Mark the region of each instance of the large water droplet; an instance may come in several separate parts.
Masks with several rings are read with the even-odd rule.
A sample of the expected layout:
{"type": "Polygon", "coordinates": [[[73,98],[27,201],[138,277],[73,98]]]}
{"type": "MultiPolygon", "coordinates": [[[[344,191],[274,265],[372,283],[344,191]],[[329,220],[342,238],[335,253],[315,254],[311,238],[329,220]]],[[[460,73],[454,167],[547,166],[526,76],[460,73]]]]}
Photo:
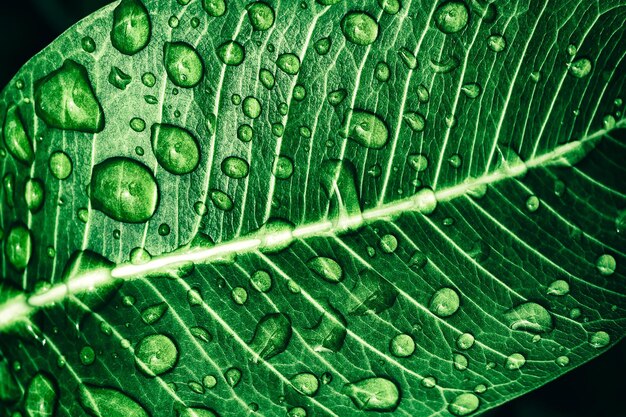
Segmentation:
{"type": "Polygon", "coordinates": [[[454,289],[445,287],[447,288],[442,288],[434,293],[429,302],[429,309],[435,314],[440,317],[448,317],[456,313],[460,306],[460,299],[458,293],[454,289]]]}
{"type": "Polygon", "coordinates": [[[298,374],[291,378],[290,381],[294,389],[300,393],[307,396],[314,396],[318,392],[319,388],[319,380],[314,374],[306,372],[298,374]]]}
{"type": "Polygon", "coordinates": [[[202,0],[202,4],[204,9],[210,16],[215,17],[220,17],[226,13],[226,0],[202,0]]]}
{"type": "Polygon", "coordinates": [[[222,44],[216,49],[216,53],[221,62],[229,66],[238,66],[244,61],[245,57],[245,49],[239,42],[230,40],[232,41],[227,41],[222,44]]]}
{"type": "Polygon", "coordinates": [[[28,166],[31,165],[35,157],[32,143],[25,128],[22,115],[20,109],[16,106],[11,106],[7,111],[6,118],[4,124],[4,129],[3,133],[4,137],[4,142],[8,151],[14,158],[28,166]]]}
{"type": "Polygon", "coordinates": [[[175,86],[186,88],[192,88],[199,84],[204,74],[204,65],[198,53],[193,46],[184,42],[168,42],[164,44],[164,65],[169,78],[175,86]]]}
{"type": "Polygon", "coordinates": [[[609,345],[611,340],[610,336],[607,332],[603,331],[598,331],[590,335],[589,342],[591,346],[598,349],[603,348],[609,345]]]}
{"type": "Polygon", "coordinates": [[[316,257],[311,259],[307,263],[307,265],[311,271],[321,278],[328,282],[335,283],[340,283],[343,279],[343,270],[337,261],[333,259],[326,257],[316,257]]]}
{"type": "Polygon", "coordinates": [[[48,126],[56,128],[91,133],[96,133],[102,131],[105,123],[104,114],[95,94],[86,69],[81,65],[72,60],[66,60],[62,67],[37,82],[34,95],[36,113],[48,126]]]}
{"type": "Polygon", "coordinates": [[[231,156],[224,159],[221,165],[221,168],[224,174],[232,178],[237,179],[245,178],[249,172],[249,164],[243,159],[235,156],[231,156]]]}
{"type": "Polygon", "coordinates": [[[449,405],[448,409],[453,415],[458,416],[466,416],[475,412],[479,408],[480,404],[480,400],[475,394],[471,393],[463,393],[458,395],[457,395],[449,405]]]}
{"type": "Polygon", "coordinates": [[[587,58],[579,58],[572,62],[569,66],[569,73],[576,78],[583,78],[589,75],[593,69],[593,65],[591,61],[587,58]]]}
{"type": "Polygon", "coordinates": [[[435,24],[443,33],[448,34],[459,32],[467,26],[469,18],[469,11],[465,3],[458,1],[447,1],[440,5],[435,12],[434,16],[435,24]]]}
{"type": "Polygon", "coordinates": [[[134,55],[146,47],[150,41],[151,33],[151,21],[147,10],[140,0],[122,0],[114,11],[113,20],[113,26],[111,32],[111,37],[112,45],[120,52],[127,55],[134,55]]]}
{"type": "Polygon", "coordinates": [[[241,370],[235,367],[231,367],[224,373],[224,377],[226,380],[229,386],[233,387],[233,388],[237,386],[241,380],[242,374],[241,370]]]}
{"type": "Polygon", "coordinates": [[[178,360],[179,354],[178,348],[174,342],[170,337],[163,334],[155,334],[144,337],[138,345],[135,351],[136,359],[136,364],[140,370],[149,376],[153,377],[164,373],[174,368],[178,360]]]}
{"type": "Polygon", "coordinates": [[[406,334],[398,334],[391,340],[389,349],[391,353],[395,356],[403,358],[411,356],[414,352],[416,347],[414,339],[410,335],[406,334]]]}
{"type": "Polygon", "coordinates": [[[288,316],[278,313],[271,313],[264,316],[258,323],[251,341],[250,340],[249,346],[256,354],[253,361],[257,362],[259,358],[267,360],[283,352],[287,347],[292,335],[292,331],[291,322],[288,316]]]}
{"type": "Polygon", "coordinates": [[[248,96],[243,100],[242,109],[244,115],[252,119],[257,119],[261,114],[262,110],[262,106],[258,99],[252,96],[248,96]]]}
{"type": "Polygon", "coordinates": [[[608,254],[604,254],[597,258],[596,267],[599,273],[603,276],[611,276],[615,271],[617,267],[617,263],[615,259],[612,255],[608,254]]]}
{"type": "Polygon", "coordinates": [[[255,30],[263,31],[267,30],[273,26],[275,19],[275,13],[273,8],[266,3],[262,1],[257,1],[247,6],[248,15],[250,22],[252,26],[255,30]]]}
{"type": "Polygon", "coordinates": [[[78,399],[82,407],[91,415],[95,417],[150,417],[146,410],[137,401],[126,394],[116,389],[112,388],[81,384],[79,391],[78,399]]]}
{"type": "Polygon", "coordinates": [[[553,318],[546,308],[534,302],[526,302],[515,307],[506,312],[504,316],[510,328],[516,330],[537,334],[545,333],[550,331],[554,328],[553,318]]]}
{"type": "Polygon", "coordinates": [[[90,189],[90,196],[93,208],[101,211],[114,220],[130,223],[141,223],[149,220],[156,211],[159,201],[159,189],[153,174],[146,166],[132,159],[119,157],[115,157],[106,160],[93,168],[90,189]]]}
{"type": "Polygon", "coordinates": [[[552,282],[548,288],[547,293],[548,295],[561,296],[566,295],[570,292],[570,287],[568,282],[564,280],[556,280],[552,282]]]}
{"type": "Polygon", "coordinates": [[[182,175],[189,174],[197,168],[200,158],[200,148],[197,139],[188,131],[180,127],[167,124],[153,124],[151,131],[151,141],[153,151],[157,160],[162,167],[169,172],[176,175],[182,175]]]}
{"type": "Polygon", "coordinates": [[[43,373],[37,373],[31,380],[26,390],[24,406],[26,412],[29,417],[50,417],[54,416],[58,400],[58,389],[55,383],[51,377],[43,373]]]}
{"type": "Polygon", "coordinates": [[[462,333],[457,339],[456,344],[459,349],[464,350],[470,349],[474,344],[475,342],[475,337],[470,333],[462,333]]]}
{"type": "Polygon", "coordinates": [[[279,56],[275,64],[283,71],[287,74],[291,75],[295,75],[299,72],[301,63],[299,58],[295,54],[289,53],[284,53],[279,56]]]}
{"type": "Polygon", "coordinates": [[[376,149],[381,149],[387,144],[389,137],[389,131],[384,121],[377,115],[368,111],[356,109],[348,112],[344,120],[344,127],[349,122],[349,126],[346,126],[347,133],[347,137],[359,144],[365,147],[376,149]]]}
{"type": "Polygon", "coordinates": [[[377,22],[368,13],[357,11],[347,13],[341,23],[343,33],[347,40],[357,45],[363,46],[372,44],[378,38],[379,27],[377,22]]]}
{"type": "Polygon", "coordinates": [[[417,112],[408,112],[403,115],[403,119],[414,132],[421,132],[425,129],[426,121],[423,115],[417,112]]]}
{"type": "Polygon", "coordinates": [[[505,367],[509,370],[517,370],[521,368],[525,365],[526,361],[526,359],[522,354],[518,353],[513,353],[507,357],[505,363],[505,367]]]}
{"type": "Polygon", "coordinates": [[[10,264],[14,267],[19,270],[25,269],[31,259],[32,249],[32,237],[30,232],[26,226],[22,224],[17,224],[12,226],[5,239],[5,253],[10,264]]]}
{"type": "Polygon", "coordinates": [[[343,393],[349,396],[357,408],[364,411],[374,411],[387,412],[395,410],[399,403],[401,398],[400,391],[396,383],[386,378],[378,377],[371,377],[346,385],[342,390],[343,393]]]}

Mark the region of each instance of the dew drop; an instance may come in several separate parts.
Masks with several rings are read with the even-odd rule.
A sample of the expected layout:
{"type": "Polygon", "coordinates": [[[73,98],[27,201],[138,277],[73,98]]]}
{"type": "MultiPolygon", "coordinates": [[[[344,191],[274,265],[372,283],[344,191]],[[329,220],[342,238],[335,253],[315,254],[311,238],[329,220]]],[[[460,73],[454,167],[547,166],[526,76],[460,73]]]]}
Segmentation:
{"type": "Polygon", "coordinates": [[[539,334],[548,332],[552,330],[554,326],[553,318],[546,308],[534,302],[526,302],[515,307],[506,312],[504,316],[510,328],[513,330],[523,331],[534,334],[539,334]]]}
{"type": "Polygon", "coordinates": [[[216,51],[216,53],[221,62],[229,66],[238,66],[244,61],[245,57],[245,50],[243,46],[239,43],[235,41],[227,41],[219,46],[216,51]]]}
{"type": "Polygon", "coordinates": [[[35,158],[32,142],[25,128],[23,117],[20,110],[17,106],[11,106],[7,111],[7,112],[4,124],[4,142],[8,151],[13,157],[27,166],[31,165],[35,158]]]}
{"type": "Polygon", "coordinates": [[[568,282],[564,280],[556,280],[552,282],[548,288],[547,293],[548,295],[559,296],[563,296],[568,294],[570,290],[570,287],[568,282]]]}
{"type": "Polygon", "coordinates": [[[540,205],[540,201],[538,197],[534,195],[533,195],[529,197],[528,198],[525,204],[528,211],[532,213],[536,212],[539,209],[540,205]]]}
{"type": "Polygon", "coordinates": [[[242,108],[244,115],[252,119],[257,119],[261,115],[262,109],[261,103],[255,97],[249,96],[243,100],[242,108]]]}
{"type": "Polygon", "coordinates": [[[610,336],[607,332],[603,331],[599,331],[592,334],[591,335],[589,339],[589,342],[591,346],[597,349],[603,348],[609,345],[611,340],[610,341],[610,336]]]}
{"type": "Polygon", "coordinates": [[[459,353],[455,353],[453,358],[453,362],[454,368],[460,371],[462,371],[466,370],[469,364],[469,360],[468,359],[465,355],[459,353]]]}
{"type": "Polygon", "coordinates": [[[475,412],[479,408],[480,404],[480,400],[475,394],[471,393],[463,393],[458,395],[457,395],[449,405],[448,409],[453,415],[458,416],[466,416],[475,412]]]}
{"type": "Polygon", "coordinates": [[[560,366],[563,367],[567,366],[570,362],[570,358],[568,356],[564,356],[564,355],[556,358],[555,363],[560,366]]]}
{"type": "Polygon", "coordinates": [[[593,65],[590,59],[586,58],[578,58],[572,62],[569,66],[569,72],[573,77],[578,78],[582,78],[586,77],[590,74],[593,69],[593,65]]]}
{"type": "Polygon", "coordinates": [[[141,317],[144,323],[151,325],[155,323],[160,320],[168,309],[168,304],[164,302],[158,303],[149,307],[145,308],[141,313],[141,317]]]}
{"type": "Polygon", "coordinates": [[[87,366],[92,364],[94,363],[96,358],[96,354],[94,350],[91,346],[86,346],[81,349],[81,350],[79,354],[79,357],[82,364],[87,366]]]}
{"type": "Polygon", "coordinates": [[[88,36],[86,36],[81,39],[81,45],[84,51],[89,53],[93,53],[96,49],[96,45],[94,39],[88,36]]]}
{"type": "Polygon", "coordinates": [[[386,378],[378,377],[371,377],[346,385],[341,392],[350,397],[355,406],[360,410],[367,411],[372,411],[387,412],[395,410],[399,403],[401,398],[400,392],[396,383],[386,378]]]}
{"type": "Polygon", "coordinates": [[[379,5],[385,13],[393,15],[398,13],[401,7],[401,5],[400,0],[378,0],[379,5]]]}
{"type": "Polygon", "coordinates": [[[473,99],[477,98],[481,93],[482,88],[481,88],[480,84],[476,83],[467,83],[462,86],[462,91],[468,98],[473,99]]]}
{"type": "Polygon", "coordinates": [[[215,17],[220,17],[226,13],[226,0],[202,0],[202,4],[204,9],[210,16],[215,17]]]}
{"type": "Polygon", "coordinates": [[[230,367],[232,368],[227,369],[225,373],[224,372],[224,377],[228,385],[234,388],[238,385],[241,380],[242,374],[241,370],[235,367],[230,367]]]}
{"type": "Polygon", "coordinates": [[[435,12],[434,17],[435,24],[440,31],[446,34],[456,33],[462,30],[467,26],[469,18],[469,11],[465,3],[458,1],[447,1],[440,5],[435,12]]]}
{"type": "Polygon", "coordinates": [[[289,179],[293,175],[294,169],[294,164],[291,158],[284,156],[277,156],[275,159],[273,169],[273,173],[276,178],[283,180],[289,179]]]}
{"type": "Polygon", "coordinates": [[[348,41],[358,45],[364,46],[372,44],[378,38],[379,27],[377,22],[368,13],[357,11],[347,13],[341,23],[342,32],[348,41]]]}
{"type": "Polygon", "coordinates": [[[500,35],[492,35],[488,38],[487,43],[489,48],[494,52],[498,53],[503,51],[506,47],[507,46],[506,41],[504,37],[500,35]]]}
{"type": "Polygon", "coordinates": [[[33,247],[32,235],[28,229],[22,224],[14,224],[11,228],[5,238],[5,253],[8,261],[13,267],[20,271],[26,268],[31,258],[33,247]]]}
{"type": "Polygon", "coordinates": [[[383,120],[376,114],[363,110],[353,110],[344,118],[344,127],[349,121],[349,126],[347,126],[347,137],[362,146],[374,149],[381,149],[387,144],[389,137],[389,131],[383,120]]]}
{"type": "Polygon", "coordinates": [[[410,335],[406,334],[398,334],[391,340],[389,350],[394,356],[403,358],[411,356],[414,352],[416,347],[414,339],[410,335]]]}
{"type": "Polygon", "coordinates": [[[248,175],[249,171],[249,164],[244,160],[238,157],[232,156],[224,159],[221,165],[222,172],[226,175],[234,179],[240,179],[244,178],[248,175]]]}
{"type": "Polygon", "coordinates": [[[470,333],[462,333],[457,339],[456,344],[459,349],[464,350],[470,349],[474,345],[475,341],[475,337],[470,333]]]}
{"type": "Polygon", "coordinates": [[[326,257],[316,257],[311,259],[307,262],[307,266],[314,274],[328,282],[333,283],[340,283],[343,279],[343,270],[339,263],[333,259],[326,257]]]}
{"type": "Polygon", "coordinates": [[[132,77],[119,68],[120,67],[112,66],[108,78],[109,83],[115,87],[120,90],[125,90],[127,86],[131,83],[132,77]]]}
{"type": "Polygon", "coordinates": [[[295,54],[289,53],[284,53],[279,56],[275,64],[284,72],[289,75],[296,75],[300,70],[300,64],[301,66],[300,59],[295,54]]]}
{"type": "Polygon", "coordinates": [[[445,287],[434,293],[430,300],[429,305],[430,311],[440,317],[449,317],[456,313],[460,306],[460,299],[458,293],[454,289],[445,287]]]}
{"type": "Polygon", "coordinates": [[[511,370],[517,370],[521,368],[525,365],[526,361],[526,359],[522,354],[518,353],[513,353],[506,358],[505,365],[506,369],[511,370]]]}
{"type": "Polygon", "coordinates": [[[26,181],[24,192],[24,197],[26,205],[31,212],[35,213],[39,211],[43,205],[45,197],[45,188],[44,183],[39,179],[35,178],[31,178],[26,181]]]}
{"type": "Polygon", "coordinates": [[[154,124],[151,129],[151,142],[153,151],[156,158],[160,165],[167,171],[175,175],[183,175],[191,173],[197,168],[200,158],[200,149],[198,141],[189,131],[177,126],[166,124],[154,124]]]}
{"type": "Polygon", "coordinates": [[[248,16],[251,25],[255,30],[264,31],[268,30],[273,26],[275,19],[275,13],[273,8],[266,3],[262,1],[257,1],[247,6],[248,16]]]}
{"type": "Polygon", "coordinates": [[[612,255],[608,254],[604,254],[597,258],[596,267],[601,276],[612,276],[615,272],[617,267],[617,263],[615,259],[612,255]]]}
{"type": "Polygon", "coordinates": [[[319,389],[319,382],[318,378],[314,375],[308,372],[304,372],[294,376],[290,380],[292,387],[297,391],[303,395],[308,396],[315,396],[319,389]]]}
{"type": "Polygon", "coordinates": [[[137,367],[145,374],[152,377],[157,376],[169,371],[174,368],[178,360],[179,354],[178,348],[172,339],[168,336],[161,334],[153,334],[143,338],[135,350],[136,360],[137,367]]]}
{"type": "Polygon", "coordinates": [[[417,96],[420,103],[426,103],[429,101],[430,95],[429,90],[422,84],[420,84],[417,88],[417,96]]]}
{"type": "Polygon", "coordinates": [[[315,42],[314,47],[315,51],[320,55],[323,56],[327,54],[329,52],[332,45],[332,40],[328,37],[324,37],[326,38],[322,38],[315,42]]]}
{"type": "Polygon", "coordinates": [[[339,90],[332,91],[328,96],[328,101],[331,106],[335,107],[342,103],[346,97],[348,92],[344,89],[337,89],[339,90]]]}
{"type": "Polygon", "coordinates": [[[374,75],[377,80],[381,82],[385,82],[389,80],[391,75],[391,70],[389,66],[386,62],[382,61],[381,61],[379,62],[378,62],[374,70],[374,75]]]}
{"type": "Polygon", "coordinates": [[[411,129],[415,132],[421,132],[425,129],[426,121],[423,115],[417,112],[408,112],[403,115],[403,119],[411,129]]]}
{"type": "Polygon", "coordinates": [[[404,64],[409,70],[413,70],[417,68],[418,67],[418,63],[417,59],[413,53],[414,52],[412,52],[405,48],[400,48],[399,53],[400,57],[404,64]]]}
{"type": "Polygon", "coordinates": [[[198,53],[193,46],[184,42],[167,42],[164,46],[164,65],[169,78],[175,86],[186,88],[192,88],[199,84],[204,74],[204,65],[198,53]]]}
{"type": "Polygon", "coordinates": [[[249,343],[250,348],[255,352],[254,362],[257,363],[259,358],[267,360],[283,352],[287,347],[292,335],[291,321],[288,316],[278,313],[271,313],[266,315],[258,322],[252,339],[249,343]]]}
{"type": "Polygon", "coordinates": [[[423,387],[428,389],[433,388],[437,385],[437,379],[431,376],[427,376],[422,379],[421,384],[423,387]]]}
{"type": "Polygon", "coordinates": [[[382,252],[385,253],[390,254],[395,252],[398,246],[398,241],[396,237],[394,235],[390,234],[385,234],[381,239],[379,243],[382,252]]]}
{"type": "Polygon", "coordinates": [[[225,193],[219,190],[212,190],[210,194],[211,201],[213,202],[214,206],[220,210],[225,211],[231,211],[234,207],[232,199],[225,193]]]}

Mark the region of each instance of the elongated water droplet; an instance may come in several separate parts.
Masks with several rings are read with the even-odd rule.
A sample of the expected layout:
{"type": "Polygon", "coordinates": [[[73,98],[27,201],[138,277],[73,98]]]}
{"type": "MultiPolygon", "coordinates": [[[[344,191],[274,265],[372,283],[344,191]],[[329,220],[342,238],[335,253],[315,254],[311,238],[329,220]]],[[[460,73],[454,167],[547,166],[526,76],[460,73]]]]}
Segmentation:
{"type": "Polygon", "coordinates": [[[449,317],[456,313],[460,306],[460,299],[458,293],[454,289],[445,287],[435,292],[431,298],[429,305],[429,309],[435,314],[440,317],[449,317]]]}
{"type": "Polygon", "coordinates": [[[326,257],[316,257],[311,259],[307,263],[307,265],[311,271],[321,278],[328,282],[335,283],[340,283],[343,279],[343,270],[337,261],[333,259],[326,257]]]}
{"type": "Polygon", "coordinates": [[[193,172],[198,166],[200,159],[200,149],[198,141],[189,131],[177,126],[166,124],[154,124],[151,129],[151,138],[152,148],[155,156],[160,165],[167,171],[176,175],[184,175],[193,172]]]}
{"type": "Polygon", "coordinates": [[[380,377],[370,377],[347,385],[342,389],[342,393],[349,396],[354,404],[359,410],[368,411],[372,411],[389,412],[395,410],[399,403],[401,398],[400,392],[396,383],[386,378],[380,377]]]}
{"type": "Polygon", "coordinates": [[[333,106],[337,106],[343,102],[347,95],[347,91],[344,89],[337,89],[339,90],[332,91],[328,96],[328,100],[329,104],[333,106]]]}
{"type": "Polygon", "coordinates": [[[426,121],[423,115],[417,112],[408,112],[403,115],[403,119],[411,129],[415,132],[421,132],[425,129],[426,121]]]}
{"type": "Polygon", "coordinates": [[[368,14],[364,12],[356,11],[354,12],[350,12],[342,19],[341,26],[344,35],[349,42],[363,46],[372,44],[378,38],[379,27],[377,22],[368,14]]]}
{"type": "Polygon", "coordinates": [[[229,386],[233,387],[233,388],[237,386],[241,380],[242,374],[241,370],[235,367],[232,367],[227,370],[224,374],[224,378],[225,378],[229,386]]]}
{"type": "Polygon", "coordinates": [[[10,264],[18,270],[22,270],[26,268],[31,258],[33,247],[32,237],[30,232],[26,226],[22,224],[16,224],[11,227],[5,239],[5,254],[10,264]]]}
{"type": "Polygon", "coordinates": [[[221,165],[222,172],[226,175],[232,178],[237,179],[245,178],[249,172],[249,165],[246,161],[238,157],[232,156],[224,159],[221,165]]]}
{"type": "Polygon", "coordinates": [[[453,362],[454,368],[460,371],[462,371],[466,370],[469,364],[469,362],[468,358],[464,355],[459,353],[455,353],[453,358],[453,362]]]}
{"type": "Polygon", "coordinates": [[[548,295],[559,296],[567,295],[570,291],[570,287],[568,282],[564,280],[557,280],[552,282],[548,288],[547,293],[548,295]]]}
{"type": "Polygon", "coordinates": [[[37,82],[35,90],[35,109],[37,114],[48,126],[56,128],[91,133],[97,133],[104,129],[105,120],[103,111],[97,99],[85,67],[72,60],[66,60],[62,67],[37,82]]]}
{"type": "Polygon", "coordinates": [[[169,371],[174,368],[178,360],[179,354],[178,348],[174,342],[170,337],[163,334],[153,334],[143,338],[135,350],[136,360],[137,367],[145,374],[152,377],[162,374],[169,371]]]}
{"type": "Polygon", "coordinates": [[[145,324],[151,325],[155,323],[161,319],[167,310],[168,306],[166,302],[162,302],[146,308],[141,313],[141,317],[145,324]]]}
{"type": "Polygon", "coordinates": [[[412,52],[405,48],[401,48],[399,52],[400,57],[405,65],[409,70],[413,70],[417,68],[418,67],[418,63],[417,59],[413,53],[414,52],[412,52]]]}
{"type": "Polygon", "coordinates": [[[11,106],[7,111],[6,118],[5,118],[3,135],[5,145],[10,154],[16,159],[27,166],[31,165],[35,158],[32,142],[25,128],[22,115],[20,109],[16,106],[11,106]]]}
{"type": "Polygon", "coordinates": [[[385,123],[380,116],[368,111],[355,109],[348,113],[344,120],[344,125],[347,131],[347,137],[364,147],[375,149],[381,149],[387,144],[389,137],[389,131],[385,123]]]}
{"type": "Polygon", "coordinates": [[[141,223],[150,219],[155,212],[159,202],[159,191],[157,183],[151,171],[144,165],[132,159],[119,157],[115,157],[106,160],[93,168],[90,189],[90,196],[93,208],[101,211],[114,220],[130,223],[141,223]]]}
{"type": "Polygon", "coordinates": [[[430,58],[429,63],[430,66],[435,73],[444,74],[451,72],[457,68],[460,64],[459,59],[455,56],[452,55],[442,59],[436,58],[430,58]]]}
{"type": "Polygon", "coordinates": [[[435,24],[439,30],[446,34],[456,33],[462,30],[467,26],[469,18],[469,11],[466,5],[460,1],[446,1],[439,6],[435,12],[434,17],[435,24]]]}
{"type": "Polygon", "coordinates": [[[53,417],[57,406],[58,398],[58,389],[55,382],[52,377],[43,373],[38,373],[30,381],[26,390],[24,405],[25,411],[29,417],[53,417]]]}
{"type": "Polygon", "coordinates": [[[134,55],[146,47],[150,41],[151,33],[151,22],[150,17],[146,8],[140,0],[122,0],[114,11],[113,20],[113,27],[111,31],[111,40],[114,47],[123,54],[130,55],[134,55]]]}
{"type": "Polygon", "coordinates": [[[457,395],[449,405],[448,409],[453,415],[458,416],[466,416],[475,412],[479,408],[480,404],[480,400],[475,394],[471,393],[463,393],[458,395],[457,395]]]}
{"type": "Polygon", "coordinates": [[[428,389],[433,388],[437,385],[437,379],[431,376],[426,376],[428,377],[423,378],[421,382],[421,384],[423,387],[428,389]]]}
{"type": "Polygon", "coordinates": [[[81,406],[91,415],[95,417],[150,417],[142,405],[128,395],[116,389],[112,388],[81,384],[78,397],[81,406]]]}
{"type": "Polygon", "coordinates": [[[186,88],[192,88],[199,84],[203,77],[204,73],[204,65],[198,53],[193,46],[184,42],[168,42],[164,44],[164,65],[169,78],[175,86],[186,88]]]}
{"type": "Polygon", "coordinates": [[[210,194],[211,200],[215,206],[217,208],[223,211],[231,211],[234,207],[233,201],[227,194],[222,191],[218,190],[212,190],[210,194]]]}
{"type": "Polygon", "coordinates": [[[554,326],[553,318],[546,308],[534,302],[526,302],[515,307],[506,312],[504,316],[510,328],[514,330],[524,331],[535,334],[539,334],[548,332],[552,330],[554,326]]]}
{"type": "Polygon", "coordinates": [[[254,362],[256,363],[259,358],[268,360],[282,352],[286,349],[291,338],[292,332],[291,322],[288,316],[280,313],[271,313],[266,315],[258,322],[252,339],[249,343],[250,348],[255,352],[254,362]]]}
{"type": "Polygon", "coordinates": [[[480,84],[476,83],[467,83],[462,86],[462,90],[463,92],[468,98],[473,99],[477,98],[480,94],[481,92],[481,88],[480,84]]]}

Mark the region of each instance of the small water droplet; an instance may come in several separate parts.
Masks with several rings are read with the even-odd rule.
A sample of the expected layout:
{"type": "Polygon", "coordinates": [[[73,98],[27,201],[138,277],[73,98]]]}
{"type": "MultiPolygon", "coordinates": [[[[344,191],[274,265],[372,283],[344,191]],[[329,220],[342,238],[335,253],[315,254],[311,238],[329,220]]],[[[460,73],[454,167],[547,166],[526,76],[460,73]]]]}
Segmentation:
{"type": "Polygon", "coordinates": [[[592,347],[599,349],[599,348],[603,348],[609,345],[611,340],[610,336],[607,332],[603,331],[599,331],[592,334],[591,335],[589,339],[589,342],[592,347]]]}
{"type": "Polygon", "coordinates": [[[235,41],[226,41],[217,48],[216,53],[220,61],[229,66],[237,66],[241,64],[245,58],[245,50],[243,46],[239,43],[235,41]]]}
{"type": "Polygon", "coordinates": [[[215,17],[219,17],[223,16],[226,12],[226,0],[202,0],[202,4],[204,9],[210,16],[215,17]]]}
{"type": "Polygon", "coordinates": [[[403,115],[403,119],[414,132],[421,132],[425,129],[426,121],[423,115],[417,112],[408,112],[403,115]]]}
{"type": "Polygon", "coordinates": [[[513,353],[507,357],[505,363],[505,367],[509,370],[517,370],[521,368],[525,365],[526,361],[526,359],[522,354],[518,353],[513,353]]]}
{"type": "Polygon", "coordinates": [[[423,387],[428,389],[433,388],[437,385],[437,379],[431,376],[427,376],[422,379],[421,384],[423,387]]]}
{"type": "Polygon", "coordinates": [[[491,35],[488,39],[487,43],[488,43],[489,48],[493,51],[497,53],[501,52],[505,49],[507,45],[506,41],[504,37],[500,35],[491,35]]]}
{"type": "Polygon", "coordinates": [[[480,400],[475,394],[471,393],[463,393],[456,396],[449,405],[448,409],[453,415],[458,416],[466,416],[475,412],[479,408],[480,404],[480,400]]]}
{"type": "Polygon", "coordinates": [[[398,334],[391,340],[389,350],[394,356],[403,358],[411,356],[414,352],[416,347],[414,339],[410,335],[406,334],[398,334]]]}
{"type": "Polygon", "coordinates": [[[466,5],[460,1],[446,1],[439,6],[435,12],[434,19],[436,25],[440,31],[446,34],[456,33],[462,30],[467,26],[469,18],[469,11],[466,5]]]}
{"type": "Polygon", "coordinates": [[[255,30],[264,31],[268,30],[273,26],[275,19],[275,13],[273,8],[266,3],[262,1],[257,1],[247,6],[248,17],[251,25],[255,30]]]}
{"type": "Polygon", "coordinates": [[[160,320],[168,309],[168,304],[164,302],[158,303],[149,307],[145,308],[141,313],[141,317],[144,323],[151,325],[155,323],[160,320]]]}
{"type": "Polygon", "coordinates": [[[295,54],[289,53],[284,53],[279,56],[275,64],[284,72],[289,75],[295,75],[299,73],[301,63],[299,58],[295,54]]]}
{"type": "Polygon", "coordinates": [[[568,294],[570,290],[570,287],[568,282],[564,280],[554,280],[550,285],[547,290],[547,294],[549,295],[558,296],[563,296],[568,294]]]}
{"type": "Polygon", "coordinates": [[[241,380],[242,376],[242,374],[241,370],[235,367],[231,367],[224,373],[224,377],[229,386],[233,387],[233,388],[237,386],[241,380]]]}
{"type": "Polygon", "coordinates": [[[319,389],[319,381],[316,376],[312,374],[307,372],[303,372],[294,376],[290,380],[293,388],[300,393],[306,396],[315,396],[319,389]]]}
{"type": "Polygon", "coordinates": [[[445,287],[434,293],[430,300],[429,305],[430,311],[440,317],[449,317],[456,313],[460,306],[460,299],[458,293],[454,289],[445,287]]]}
{"type": "Polygon", "coordinates": [[[176,86],[184,88],[192,88],[199,84],[204,75],[204,65],[200,56],[193,46],[184,42],[166,42],[164,46],[164,65],[170,81],[176,86]]]}
{"type": "Polygon", "coordinates": [[[398,246],[398,241],[396,237],[394,235],[390,234],[385,234],[381,239],[379,243],[382,252],[385,253],[389,254],[394,253],[398,246]]]}
{"type": "Polygon", "coordinates": [[[473,99],[477,98],[480,94],[482,89],[479,83],[467,83],[462,86],[462,90],[463,92],[468,98],[473,99]]]}
{"type": "Polygon", "coordinates": [[[470,333],[462,333],[457,339],[456,344],[459,349],[464,350],[470,349],[474,344],[475,342],[475,337],[470,333]]]}
{"type": "Polygon", "coordinates": [[[324,37],[326,38],[322,38],[315,42],[314,47],[315,51],[320,55],[323,56],[327,54],[330,50],[332,45],[332,40],[328,37],[324,37]]]}
{"type": "Polygon", "coordinates": [[[583,57],[584,58],[579,58],[573,61],[569,66],[569,73],[576,78],[583,78],[589,75],[593,69],[593,65],[590,59],[583,57]]]}

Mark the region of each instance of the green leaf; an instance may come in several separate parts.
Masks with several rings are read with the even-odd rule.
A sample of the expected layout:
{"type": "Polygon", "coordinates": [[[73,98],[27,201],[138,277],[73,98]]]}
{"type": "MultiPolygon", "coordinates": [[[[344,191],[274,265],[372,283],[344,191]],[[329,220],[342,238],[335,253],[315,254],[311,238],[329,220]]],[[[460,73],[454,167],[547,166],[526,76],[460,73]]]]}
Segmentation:
{"type": "Polygon", "coordinates": [[[311,0],[299,2],[216,0],[121,0],[81,21],[23,67],[0,97],[2,137],[2,277],[0,291],[0,414],[35,416],[340,416],[365,415],[462,416],[483,412],[542,385],[597,356],[622,338],[626,331],[626,215],[624,87],[626,1],[483,1],[311,0]]]}

